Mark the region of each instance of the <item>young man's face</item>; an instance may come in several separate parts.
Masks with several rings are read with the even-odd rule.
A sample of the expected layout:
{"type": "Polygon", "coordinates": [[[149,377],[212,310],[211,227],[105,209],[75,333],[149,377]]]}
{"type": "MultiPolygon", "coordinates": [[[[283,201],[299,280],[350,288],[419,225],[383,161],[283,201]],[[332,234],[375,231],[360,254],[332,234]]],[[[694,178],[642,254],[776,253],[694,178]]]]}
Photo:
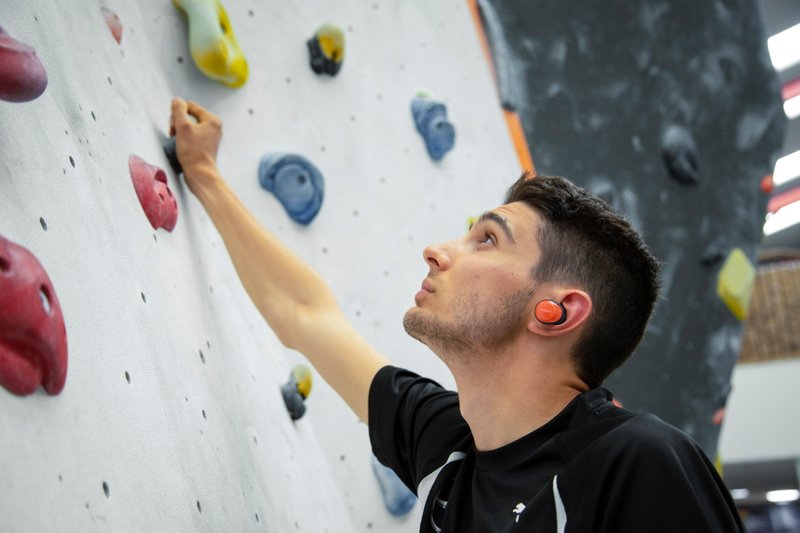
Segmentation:
{"type": "Polygon", "coordinates": [[[534,286],[530,273],[539,258],[537,235],[540,216],[521,201],[501,206],[484,214],[463,238],[425,248],[424,257],[430,270],[415,298],[416,306],[411,308],[404,317],[404,326],[409,334],[426,344],[436,352],[474,352],[481,349],[501,347],[522,331],[532,315],[534,286]]]}

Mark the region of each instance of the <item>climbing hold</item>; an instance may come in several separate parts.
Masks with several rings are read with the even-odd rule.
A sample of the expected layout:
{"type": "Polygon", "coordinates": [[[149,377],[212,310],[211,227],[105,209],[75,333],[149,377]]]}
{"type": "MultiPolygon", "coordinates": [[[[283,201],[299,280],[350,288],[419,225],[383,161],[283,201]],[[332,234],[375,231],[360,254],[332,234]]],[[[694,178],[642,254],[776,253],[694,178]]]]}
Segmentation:
{"type": "Polygon", "coordinates": [[[455,140],[455,130],[451,122],[447,118],[447,111],[445,105],[432,99],[425,95],[419,94],[412,100],[411,111],[417,129],[425,141],[426,147],[431,158],[438,161],[449,151],[453,148],[455,140]]]}
{"type": "Polygon", "coordinates": [[[769,174],[763,176],[760,182],[760,187],[763,193],[770,194],[774,189],[773,175],[769,174]]]}
{"type": "Polygon", "coordinates": [[[209,77],[231,87],[241,87],[248,79],[248,65],[234,34],[226,12],[219,0],[173,0],[173,4],[187,15],[189,26],[189,45],[192,57],[199,70],[209,77]]]}
{"type": "Polygon", "coordinates": [[[167,231],[172,231],[176,225],[178,214],[177,202],[168,186],[166,173],[158,167],[151,165],[136,155],[130,155],[129,160],[129,169],[136,193],[148,219],[153,229],[163,228],[167,231]]]}
{"type": "Polygon", "coordinates": [[[172,169],[175,173],[179,175],[183,172],[182,167],[177,157],[176,144],[176,137],[168,137],[163,144],[163,149],[166,157],[172,169]]]}
{"type": "Polygon", "coordinates": [[[662,157],[671,177],[684,185],[696,184],[699,179],[699,163],[697,157],[697,148],[691,132],[683,126],[672,125],[667,128],[662,137],[662,157]]]}
{"type": "Polygon", "coordinates": [[[47,85],[47,75],[33,48],[16,40],[0,26],[0,99],[12,102],[25,102],[35,99],[43,93],[47,85]]]}
{"type": "Polygon", "coordinates": [[[406,486],[393,470],[380,463],[377,458],[373,455],[371,460],[373,472],[379,484],[383,500],[385,507],[390,514],[394,516],[401,516],[410,512],[418,498],[406,486]]]}
{"type": "Polygon", "coordinates": [[[58,395],[62,390],[66,380],[68,356],[66,332],[61,307],[50,279],[42,265],[29,250],[0,236],[0,384],[12,393],[19,395],[30,395],[41,384],[49,395],[58,395]]]}
{"type": "Polygon", "coordinates": [[[318,74],[327,74],[333,76],[337,74],[341,67],[344,58],[345,40],[344,34],[338,26],[327,24],[323,24],[307,42],[310,58],[310,65],[313,71],[318,74]]]}
{"type": "Polygon", "coordinates": [[[117,43],[121,44],[123,30],[123,26],[117,14],[105,6],[101,6],[101,11],[105,19],[107,25],[117,43]]]}
{"type": "Polygon", "coordinates": [[[471,216],[467,217],[467,230],[469,231],[472,227],[479,219],[479,217],[475,216],[471,216]]]}
{"type": "Polygon", "coordinates": [[[739,320],[744,320],[747,316],[755,278],[755,269],[743,251],[739,248],[733,248],[729,254],[718,275],[717,294],[739,320]]]}
{"type": "Polygon", "coordinates": [[[314,218],[320,209],[324,193],[324,179],[319,170],[305,158],[299,155],[280,153],[272,153],[264,156],[260,162],[258,171],[260,184],[264,189],[273,193],[281,203],[291,218],[301,224],[308,225],[314,218]]]}
{"type": "Polygon", "coordinates": [[[288,382],[281,386],[281,389],[285,404],[292,420],[299,420],[305,413],[306,408],[304,402],[311,392],[313,378],[311,371],[306,365],[298,364],[291,370],[288,382]]]}
{"type": "Polygon", "coordinates": [[[713,266],[720,262],[724,257],[724,250],[729,249],[728,237],[722,233],[721,235],[709,242],[703,250],[700,261],[702,265],[708,267],[713,266]]]}

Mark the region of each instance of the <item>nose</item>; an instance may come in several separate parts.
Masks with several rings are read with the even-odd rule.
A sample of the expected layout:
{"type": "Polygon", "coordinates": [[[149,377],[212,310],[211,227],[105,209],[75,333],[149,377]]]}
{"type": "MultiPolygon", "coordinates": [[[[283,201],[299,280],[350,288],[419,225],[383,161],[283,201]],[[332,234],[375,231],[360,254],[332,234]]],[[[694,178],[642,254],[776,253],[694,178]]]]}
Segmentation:
{"type": "Polygon", "coordinates": [[[423,255],[424,259],[431,269],[432,270],[436,270],[443,271],[449,268],[451,261],[450,255],[447,250],[445,244],[439,244],[435,245],[428,245],[423,251],[423,255]]]}

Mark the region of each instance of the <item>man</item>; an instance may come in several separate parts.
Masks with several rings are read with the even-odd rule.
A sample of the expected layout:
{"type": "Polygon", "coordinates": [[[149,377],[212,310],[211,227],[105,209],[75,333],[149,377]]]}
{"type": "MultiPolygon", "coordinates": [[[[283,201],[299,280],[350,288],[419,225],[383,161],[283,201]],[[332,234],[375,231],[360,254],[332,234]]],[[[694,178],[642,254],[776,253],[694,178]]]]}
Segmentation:
{"type": "Polygon", "coordinates": [[[221,178],[215,163],[222,130],[219,119],[198,105],[175,98],[172,107],[172,129],[187,185],[202,203],[221,234],[244,287],[282,343],[303,353],[362,420],[368,421],[373,450],[418,495],[424,506],[421,532],[518,531],[535,532],[743,531],[728,491],[701,450],[689,437],[651,415],[639,415],[614,406],[609,392],[599,387],[608,374],[628,357],[642,338],[658,292],[656,262],[629,224],[599,200],[561,178],[523,176],[510,190],[507,203],[484,214],[463,238],[423,250],[430,271],[403,321],[407,332],[430,347],[449,367],[459,388],[457,395],[426,379],[392,366],[349,325],[328,287],[317,274],[257,223],[221,178]]]}

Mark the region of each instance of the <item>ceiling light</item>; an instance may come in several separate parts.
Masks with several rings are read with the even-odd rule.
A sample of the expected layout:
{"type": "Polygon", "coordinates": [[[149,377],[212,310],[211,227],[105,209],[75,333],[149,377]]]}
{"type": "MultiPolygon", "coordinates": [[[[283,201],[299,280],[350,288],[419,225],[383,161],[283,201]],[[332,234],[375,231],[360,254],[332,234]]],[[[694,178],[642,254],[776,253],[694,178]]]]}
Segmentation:
{"type": "Polygon", "coordinates": [[[778,232],[794,225],[800,222],[800,201],[797,201],[781,208],[775,214],[768,214],[763,227],[763,233],[767,236],[778,232]]]}
{"type": "Polygon", "coordinates": [[[800,176],[800,151],[796,151],[777,160],[775,166],[773,174],[773,182],[776,187],[797,177],[800,176]]]}
{"type": "Polygon", "coordinates": [[[745,488],[739,488],[730,490],[731,495],[734,500],[740,500],[747,499],[750,495],[750,491],[745,488]]]}
{"type": "Polygon", "coordinates": [[[766,494],[766,499],[771,502],[776,503],[785,502],[789,502],[794,501],[800,499],[800,491],[796,489],[786,489],[784,490],[780,490],[768,491],[766,494]]]}
{"type": "Polygon", "coordinates": [[[785,101],[783,105],[785,114],[788,119],[793,119],[800,115],[800,95],[785,101]]]}
{"type": "Polygon", "coordinates": [[[792,66],[800,61],[800,23],[769,38],[767,42],[770,56],[774,67],[777,71],[782,71],[792,66]]]}

